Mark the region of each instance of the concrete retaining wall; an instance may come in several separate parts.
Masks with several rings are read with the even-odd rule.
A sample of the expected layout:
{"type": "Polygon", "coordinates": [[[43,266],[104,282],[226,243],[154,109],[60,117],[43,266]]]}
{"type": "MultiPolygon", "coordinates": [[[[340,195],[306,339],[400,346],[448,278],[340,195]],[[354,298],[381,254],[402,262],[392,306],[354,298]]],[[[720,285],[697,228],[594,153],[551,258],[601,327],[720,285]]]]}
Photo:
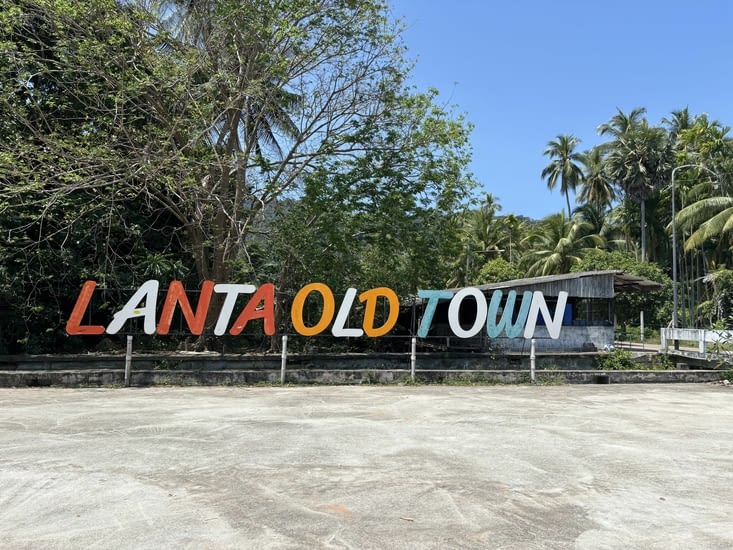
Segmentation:
{"type": "MultiPolygon", "coordinates": [[[[641,383],[712,382],[720,380],[720,371],[710,370],[688,370],[612,371],[605,372],[584,370],[538,371],[535,376],[538,383],[641,383]]],[[[131,386],[169,385],[240,385],[280,383],[280,371],[271,369],[256,370],[210,370],[200,371],[178,370],[166,371],[154,370],[132,371],[131,386]]],[[[122,386],[124,382],[124,371],[115,369],[95,370],[88,369],[79,371],[0,371],[0,387],[53,386],[76,387],[99,386],[122,386]]],[[[406,369],[347,369],[294,369],[287,371],[286,382],[301,384],[373,384],[406,383],[410,380],[410,371],[406,369]]],[[[455,381],[482,383],[529,383],[529,372],[525,370],[425,370],[416,372],[416,381],[420,383],[443,383],[455,381]]]]}
{"type": "MultiPolygon", "coordinates": [[[[203,371],[280,369],[281,357],[275,354],[230,355],[212,354],[181,354],[133,355],[132,370],[174,370],[203,371]]],[[[528,354],[448,353],[417,353],[417,368],[421,370],[502,370],[529,369],[530,359],[528,354]]],[[[293,354],[287,357],[287,369],[339,369],[343,370],[360,369],[410,369],[410,354],[321,354],[315,355],[293,354]]],[[[124,369],[125,358],[121,355],[100,355],[50,356],[10,356],[0,357],[0,371],[36,371],[124,369]]],[[[595,353],[556,354],[536,354],[536,368],[541,369],[583,370],[595,368],[595,353]]]]}
{"type": "MultiPolygon", "coordinates": [[[[131,384],[137,386],[168,384],[177,385],[216,385],[280,383],[281,357],[275,354],[249,355],[181,354],[133,356],[131,384]]],[[[0,356],[0,387],[27,386],[106,386],[123,385],[125,357],[121,356],[80,355],[76,356],[0,356]]],[[[363,354],[301,355],[295,354],[287,357],[286,382],[304,384],[348,384],[405,382],[410,380],[410,357],[404,354],[363,354]]],[[[455,381],[508,383],[529,382],[530,358],[525,354],[496,355],[476,353],[422,353],[417,355],[416,376],[418,382],[435,383],[455,381]]],[[[720,370],[655,370],[609,371],[606,378],[595,367],[596,352],[570,354],[538,354],[536,358],[537,382],[580,383],[692,382],[718,381],[720,370]]],[[[641,354],[639,358],[641,368],[652,359],[641,354]]]]}

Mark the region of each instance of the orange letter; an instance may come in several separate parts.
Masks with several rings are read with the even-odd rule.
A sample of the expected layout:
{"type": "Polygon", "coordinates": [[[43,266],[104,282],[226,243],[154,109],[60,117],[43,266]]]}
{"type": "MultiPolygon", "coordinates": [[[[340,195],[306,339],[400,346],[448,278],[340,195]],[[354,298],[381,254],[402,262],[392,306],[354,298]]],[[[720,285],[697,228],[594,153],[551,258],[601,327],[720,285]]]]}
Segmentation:
{"type": "Polygon", "coordinates": [[[328,286],[322,283],[310,283],[299,290],[294,298],[291,310],[291,318],[293,326],[296,332],[304,336],[314,336],[325,330],[328,326],[332,319],[335,311],[335,300],[332,292],[328,286]],[[311,292],[319,292],[323,299],[323,311],[319,322],[313,327],[306,327],[303,320],[303,307],[307,298],[311,292]]]}
{"type": "Polygon", "coordinates": [[[272,283],[266,283],[259,287],[248,302],[230,329],[230,334],[235,336],[240,334],[246,326],[248,321],[254,319],[259,318],[263,318],[264,330],[265,334],[269,336],[275,334],[275,314],[274,310],[275,288],[272,283]],[[264,307],[258,310],[257,307],[262,302],[264,307]]]}
{"type": "Polygon", "coordinates": [[[385,335],[393,328],[397,321],[399,312],[399,299],[394,291],[385,287],[380,287],[363,292],[359,297],[359,301],[366,302],[363,324],[363,329],[367,336],[372,337],[377,337],[385,335]],[[387,320],[380,328],[373,328],[377,302],[379,296],[386,298],[389,304],[389,315],[387,320]]]}
{"type": "Polygon", "coordinates": [[[161,312],[157,330],[158,335],[165,335],[169,333],[173,315],[177,304],[180,304],[181,311],[185,319],[190,332],[194,335],[200,335],[202,334],[210,303],[214,286],[214,282],[206,279],[202,284],[200,295],[195,314],[194,314],[181,281],[174,280],[170,283],[164,304],[161,312]]]}
{"type": "Polygon", "coordinates": [[[70,317],[66,325],[66,332],[70,335],[97,335],[104,334],[105,330],[104,326],[96,325],[91,325],[81,326],[80,324],[89,304],[92,295],[96,287],[97,283],[91,280],[87,280],[83,285],[70,317]]]}

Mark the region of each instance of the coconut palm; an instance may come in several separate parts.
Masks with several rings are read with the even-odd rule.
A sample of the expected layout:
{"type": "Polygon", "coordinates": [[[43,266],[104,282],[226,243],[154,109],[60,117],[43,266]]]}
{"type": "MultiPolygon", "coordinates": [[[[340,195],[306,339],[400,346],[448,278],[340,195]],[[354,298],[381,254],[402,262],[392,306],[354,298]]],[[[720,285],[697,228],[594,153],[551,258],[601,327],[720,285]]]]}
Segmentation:
{"type": "Polygon", "coordinates": [[[583,153],[581,157],[581,162],[584,167],[584,174],[577,197],[582,204],[592,204],[604,210],[610,206],[616,198],[616,191],[611,180],[606,173],[604,158],[602,148],[598,147],[597,147],[583,153]]]}
{"type": "Polygon", "coordinates": [[[616,139],[622,136],[645,122],[645,117],[646,109],[641,106],[632,110],[627,114],[617,107],[617,113],[606,123],[599,125],[596,132],[601,136],[608,135],[616,139]]]}
{"type": "Polygon", "coordinates": [[[640,204],[641,214],[641,240],[642,260],[647,261],[646,240],[646,201],[656,193],[662,184],[666,184],[669,180],[673,159],[672,149],[667,133],[663,128],[651,127],[644,121],[620,135],[610,144],[605,164],[608,176],[621,187],[626,195],[640,204]]]}
{"type": "MultiPolygon", "coordinates": [[[[243,152],[252,155],[253,160],[264,168],[267,164],[266,157],[269,152],[279,158],[283,156],[280,140],[294,139],[300,132],[293,119],[293,114],[302,104],[302,97],[286,88],[285,84],[273,75],[273,68],[260,60],[269,58],[265,54],[269,47],[266,39],[253,32],[234,36],[220,36],[212,22],[221,8],[221,4],[212,0],[154,0],[152,4],[163,16],[167,29],[182,43],[207,53],[201,69],[203,75],[207,66],[212,78],[212,86],[216,86],[216,72],[222,72],[237,75],[235,94],[231,86],[222,86],[220,115],[213,125],[211,141],[218,149],[238,157],[243,152]]],[[[242,24],[243,29],[260,19],[268,17],[266,4],[259,7],[256,3],[252,3],[242,24]]],[[[239,161],[235,160],[231,163],[236,166],[239,161]]]]}
{"type": "Polygon", "coordinates": [[[667,129],[670,135],[670,139],[675,140],[681,131],[686,130],[693,124],[693,117],[691,117],[688,107],[685,107],[684,109],[672,111],[672,112],[669,118],[665,117],[662,119],[662,123],[667,129]]]}
{"type": "Polygon", "coordinates": [[[733,237],[733,197],[727,196],[708,196],[689,205],[679,211],[675,217],[675,221],[681,230],[693,231],[685,242],[684,247],[685,251],[690,251],[696,248],[702,247],[705,243],[714,239],[725,239],[729,246],[733,237]]]}
{"type": "Polygon", "coordinates": [[[579,164],[582,160],[582,155],[575,150],[580,140],[572,135],[558,135],[555,140],[549,141],[543,154],[552,159],[549,165],[544,168],[541,174],[542,179],[547,179],[547,187],[551,192],[560,181],[560,190],[566,197],[568,216],[572,215],[569,198],[569,190],[574,191],[583,178],[583,171],[579,164]]]}
{"type": "Polygon", "coordinates": [[[529,249],[523,257],[523,264],[529,276],[569,273],[573,266],[579,263],[587,251],[604,247],[604,241],[599,235],[590,233],[591,227],[589,223],[577,218],[567,218],[563,212],[549,216],[540,221],[534,232],[525,239],[529,249]]]}
{"type": "Polygon", "coordinates": [[[625,242],[623,233],[613,214],[613,211],[593,203],[586,203],[578,207],[574,212],[574,218],[582,221],[588,224],[588,233],[600,236],[605,244],[606,250],[621,250],[625,249],[625,242]]]}

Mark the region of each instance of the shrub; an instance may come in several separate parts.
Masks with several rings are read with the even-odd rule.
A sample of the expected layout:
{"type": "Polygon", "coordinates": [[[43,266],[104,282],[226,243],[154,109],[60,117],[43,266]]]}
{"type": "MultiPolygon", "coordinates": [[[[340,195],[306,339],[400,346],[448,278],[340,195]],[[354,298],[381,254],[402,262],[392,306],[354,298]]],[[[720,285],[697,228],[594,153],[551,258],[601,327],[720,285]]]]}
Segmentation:
{"type": "Polygon", "coordinates": [[[599,369],[604,370],[632,370],[638,368],[635,362],[633,361],[631,353],[625,350],[617,349],[612,352],[597,356],[596,362],[599,369]]]}

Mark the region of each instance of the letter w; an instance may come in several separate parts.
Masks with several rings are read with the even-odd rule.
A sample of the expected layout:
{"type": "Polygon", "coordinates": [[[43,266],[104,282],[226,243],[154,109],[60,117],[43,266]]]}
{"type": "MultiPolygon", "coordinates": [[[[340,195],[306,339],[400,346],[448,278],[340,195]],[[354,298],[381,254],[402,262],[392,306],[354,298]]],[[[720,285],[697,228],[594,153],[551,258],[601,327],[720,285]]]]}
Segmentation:
{"type": "Polygon", "coordinates": [[[515,322],[511,323],[513,318],[517,292],[514,290],[509,291],[506,302],[500,320],[496,322],[498,312],[504,293],[500,290],[495,290],[493,294],[489,305],[487,317],[487,333],[490,338],[495,338],[499,336],[504,329],[507,337],[512,338],[519,336],[526,321],[532,299],[532,292],[528,291],[524,292],[520,308],[515,322]]]}

